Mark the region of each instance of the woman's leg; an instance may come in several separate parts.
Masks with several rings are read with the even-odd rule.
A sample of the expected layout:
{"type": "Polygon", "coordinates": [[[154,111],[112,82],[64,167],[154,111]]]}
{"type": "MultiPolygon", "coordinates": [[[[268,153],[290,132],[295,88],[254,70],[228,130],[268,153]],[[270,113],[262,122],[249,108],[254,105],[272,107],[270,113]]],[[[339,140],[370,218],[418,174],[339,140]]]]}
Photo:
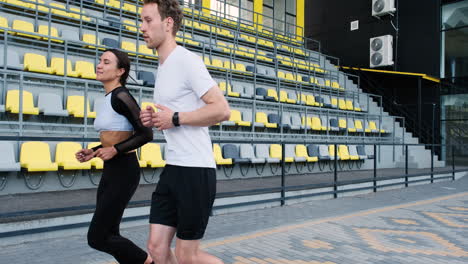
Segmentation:
{"type": "Polygon", "coordinates": [[[140,172],[138,163],[135,154],[128,154],[123,156],[115,158],[105,163],[103,174],[101,181],[98,188],[96,209],[88,233],[88,242],[90,246],[98,250],[112,255],[120,264],[143,264],[147,260],[148,254],[128,239],[120,235],[119,228],[122,216],[125,209],[139,184],[140,172]]]}

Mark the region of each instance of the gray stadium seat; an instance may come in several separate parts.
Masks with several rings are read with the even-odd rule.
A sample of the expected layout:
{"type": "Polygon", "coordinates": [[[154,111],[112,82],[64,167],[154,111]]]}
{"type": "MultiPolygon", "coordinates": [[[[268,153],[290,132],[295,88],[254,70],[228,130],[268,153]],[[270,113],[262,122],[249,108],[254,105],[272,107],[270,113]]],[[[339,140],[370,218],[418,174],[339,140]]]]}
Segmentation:
{"type": "Polygon", "coordinates": [[[127,82],[130,84],[134,84],[143,85],[143,81],[142,80],[138,80],[136,72],[131,70],[129,74],[129,79],[128,77],[127,82]]]}
{"type": "Polygon", "coordinates": [[[332,108],[331,99],[330,101],[330,96],[326,95],[321,97],[322,99],[323,97],[323,106],[325,107],[332,108]]]}
{"type": "Polygon", "coordinates": [[[0,112],[5,112],[5,106],[4,105],[0,105],[0,112]]]}
{"type": "Polygon", "coordinates": [[[304,129],[304,126],[302,126],[302,122],[299,113],[292,113],[291,116],[291,130],[297,130],[304,129]]]}
{"type": "Polygon", "coordinates": [[[256,98],[258,99],[265,100],[265,98],[267,95],[267,90],[263,88],[259,87],[260,88],[256,88],[256,98]]]}
{"type": "Polygon", "coordinates": [[[361,160],[362,159],[373,159],[374,157],[374,155],[367,155],[365,150],[365,146],[360,145],[360,146],[355,147],[357,148],[357,152],[361,160]]]}
{"type": "Polygon", "coordinates": [[[246,97],[247,98],[253,98],[254,94],[254,89],[252,84],[250,83],[244,83],[243,85],[244,89],[244,93],[246,97]]]}
{"type": "Polygon", "coordinates": [[[122,25],[122,23],[121,23],[119,18],[110,16],[108,16],[104,19],[106,19],[110,27],[113,27],[117,29],[118,31],[122,25]]]}
{"type": "Polygon", "coordinates": [[[346,123],[347,123],[348,130],[351,129],[355,129],[354,120],[352,118],[348,118],[346,123]]]}
{"type": "Polygon", "coordinates": [[[266,159],[264,158],[259,158],[255,157],[253,146],[249,144],[241,144],[240,147],[240,157],[244,159],[249,159],[251,163],[256,164],[262,164],[266,162],[266,159]]]}
{"type": "Polygon", "coordinates": [[[268,114],[268,122],[271,123],[277,124],[278,129],[280,126],[280,120],[281,122],[279,115],[277,114],[268,114]]]}
{"type": "Polygon", "coordinates": [[[114,39],[108,38],[104,38],[102,41],[102,45],[107,46],[105,47],[119,49],[120,47],[120,45],[118,41],[114,39]]]}
{"type": "Polygon", "coordinates": [[[285,153],[285,157],[293,157],[295,162],[305,162],[307,161],[306,157],[297,157],[295,151],[296,145],[287,144],[286,146],[285,153]]]}
{"type": "Polygon", "coordinates": [[[288,92],[287,95],[288,93],[288,98],[294,100],[296,100],[296,104],[298,100],[298,98],[296,92],[288,92]]]}
{"type": "Polygon", "coordinates": [[[319,160],[331,160],[331,158],[328,150],[328,146],[326,145],[319,145],[319,150],[318,154],[319,154],[318,156],[319,160]]]}
{"type": "Polygon", "coordinates": [[[15,158],[15,154],[13,146],[13,144],[8,142],[0,142],[0,149],[3,151],[0,151],[0,171],[6,172],[9,171],[20,171],[21,167],[19,162],[16,162],[15,158]]]}
{"type": "Polygon", "coordinates": [[[291,123],[291,117],[290,113],[283,112],[283,114],[281,120],[282,127],[285,129],[291,129],[292,124],[291,123]]]}
{"type": "Polygon", "coordinates": [[[275,70],[270,68],[265,68],[265,74],[267,77],[276,78],[275,70]]]}
{"type": "Polygon", "coordinates": [[[51,93],[40,93],[38,99],[38,107],[40,112],[47,116],[59,116],[64,117],[69,116],[69,112],[63,108],[63,105],[61,96],[57,94],[51,93]]]}
{"type": "Polygon", "coordinates": [[[155,77],[153,73],[152,72],[144,71],[139,71],[138,74],[138,79],[143,81],[143,85],[145,86],[149,86],[151,87],[155,85],[155,77]]]}
{"type": "Polygon", "coordinates": [[[337,119],[333,117],[334,118],[330,118],[329,120],[330,126],[330,130],[333,131],[337,131],[341,130],[339,128],[338,121],[337,119]]]}
{"type": "Polygon", "coordinates": [[[319,147],[320,146],[311,144],[307,146],[307,152],[309,157],[317,157],[321,156],[319,154],[319,147]]]}
{"type": "Polygon", "coordinates": [[[326,116],[323,116],[319,117],[321,121],[321,125],[327,128],[328,129],[331,127],[328,125],[329,123],[329,120],[327,123],[327,118],[326,116]]]}
{"type": "Polygon", "coordinates": [[[359,156],[360,159],[362,159],[357,150],[357,146],[355,145],[349,145],[348,148],[349,154],[352,156],[359,156]]]}
{"type": "Polygon", "coordinates": [[[266,162],[269,163],[280,163],[280,159],[275,158],[271,158],[269,152],[269,145],[263,144],[259,144],[255,145],[255,153],[257,158],[265,158],[266,162]]]}
{"type": "Polygon", "coordinates": [[[233,163],[250,163],[250,160],[246,158],[241,158],[239,154],[239,150],[236,145],[232,144],[227,144],[222,146],[222,154],[225,159],[229,159],[229,158],[233,160],[233,163]]]}
{"type": "Polygon", "coordinates": [[[61,35],[63,39],[70,41],[73,41],[80,42],[80,40],[79,36],[78,31],[71,30],[65,29],[61,31],[62,35],[61,35]]]}
{"type": "Polygon", "coordinates": [[[248,65],[246,68],[246,71],[254,73],[257,73],[258,75],[258,70],[252,65],[248,65]]]}
{"type": "Polygon", "coordinates": [[[251,122],[251,124],[255,127],[261,127],[261,128],[265,127],[265,124],[258,122],[253,122],[252,113],[252,111],[250,110],[243,110],[241,111],[242,113],[243,121],[251,122]]]}
{"type": "Polygon", "coordinates": [[[7,54],[7,59],[5,62],[4,57],[4,47],[2,44],[0,47],[0,67],[4,67],[5,63],[8,69],[23,70],[23,65],[24,64],[20,63],[20,58],[18,54],[14,49],[14,47],[8,47],[7,54]]]}

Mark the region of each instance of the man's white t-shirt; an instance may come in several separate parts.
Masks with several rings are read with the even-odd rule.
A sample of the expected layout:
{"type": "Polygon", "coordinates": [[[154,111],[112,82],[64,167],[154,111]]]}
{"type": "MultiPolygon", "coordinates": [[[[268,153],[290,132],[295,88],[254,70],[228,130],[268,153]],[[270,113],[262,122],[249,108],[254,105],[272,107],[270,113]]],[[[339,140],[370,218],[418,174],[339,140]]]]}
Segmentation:
{"type": "MultiPolygon", "coordinates": [[[[154,102],[167,107],[176,112],[191,112],[206,105],[201,98],[208,90],[217,84],[210,75],[202,59],[197,55],[178,45],[169,55],[166,59],[164,63],[159,65],[155,84],[154,97],[154,102]]],[[[212,144],[208,131],[208,127],[200,127],[196,126],[180,125],[179,127],[163,130],[164,135],[167,142],[165,149],[165,157],[167,164],[188,167],[195,167],[216,168],[212,150],[212,144]]]]}

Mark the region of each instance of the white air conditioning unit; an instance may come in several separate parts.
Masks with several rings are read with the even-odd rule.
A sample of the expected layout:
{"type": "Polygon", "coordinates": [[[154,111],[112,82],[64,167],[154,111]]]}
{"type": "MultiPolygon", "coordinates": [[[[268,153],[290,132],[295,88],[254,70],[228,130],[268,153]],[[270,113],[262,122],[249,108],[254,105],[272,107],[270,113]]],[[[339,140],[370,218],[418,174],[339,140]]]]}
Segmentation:
{"type": "Polygon", "coordinates": [[[385,66],[389,66],[394,64],[393,57],[393,35],[385,35],[380,37],[370,38],[370,67],[372,68],[385,66]]]}
{"type": "Polygon", "coordinates": [[[387,14],[392,13],[396,11],[395,6],[395,0],[372,0],[372,16],[382,16],[387,14]]]}

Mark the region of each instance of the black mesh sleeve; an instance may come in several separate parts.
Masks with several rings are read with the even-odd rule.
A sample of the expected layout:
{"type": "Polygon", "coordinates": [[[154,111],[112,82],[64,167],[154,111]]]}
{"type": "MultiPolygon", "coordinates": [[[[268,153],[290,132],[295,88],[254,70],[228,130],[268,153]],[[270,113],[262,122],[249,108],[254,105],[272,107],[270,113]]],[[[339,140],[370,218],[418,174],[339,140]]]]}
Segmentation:
{"type": "Polygon", "coordinates": [[[153,133],[151,128],[144,127],[139,118],[140,112],[140,108],[134,98],[125,87],[119,87],[112,92],[111,103],[113,109],[118,113],[126,117],[127,119],[132,125],[134,129],[134,134],[127,139],[115,145],[114,146],[119,153],[124,153],[136,149],[140,147],[148,142],[152,141],[153,137],[153,133]]]}

